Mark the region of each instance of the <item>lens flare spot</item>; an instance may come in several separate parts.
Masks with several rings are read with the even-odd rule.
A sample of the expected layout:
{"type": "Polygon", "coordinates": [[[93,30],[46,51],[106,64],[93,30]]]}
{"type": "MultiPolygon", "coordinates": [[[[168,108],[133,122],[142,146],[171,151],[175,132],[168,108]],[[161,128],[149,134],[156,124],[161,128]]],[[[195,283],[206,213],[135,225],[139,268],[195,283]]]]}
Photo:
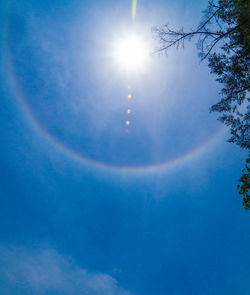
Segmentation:
{"type": "Polygon", "coordinates": [[[132,18],[135,19],[136,18],[136,14],[137,0],[133,0],[132,3],[132,18]]]}
{"type": "Polygon", "coordinates": [[[132,97],[132,95],[130,94],[128,94],[128,99],[129,101],[132,97]]]}
{"type": "Polygon", "coordinates": [[[130,125],[130,121],[127,120],[125,123],[128,127],[130,125]]]}
{"type": "Polygon", "coordinates": [[[129,108],[127,111],[127,114],[131,114],[131,110],[129,108]]]}

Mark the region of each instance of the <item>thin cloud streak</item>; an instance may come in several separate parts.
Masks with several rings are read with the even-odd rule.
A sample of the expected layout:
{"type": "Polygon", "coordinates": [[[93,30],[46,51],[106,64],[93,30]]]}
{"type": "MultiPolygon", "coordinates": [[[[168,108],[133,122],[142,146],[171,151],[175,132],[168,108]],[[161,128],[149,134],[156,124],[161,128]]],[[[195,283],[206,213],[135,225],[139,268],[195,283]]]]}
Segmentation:
{"type": "Polygon", "coordinates": [[[118,286],[117,280],[108,274],[98,273],[91,273],[77,265],[71,258],[60,254],[56,251],[48,247],[45,247],[37,249],[30,249],[23,247],[10,247],[0,246],[0,277],[6,281],[7,289],[11,292],[6,294],[11,294],[13,289],[19,293],[21,290],[21,294],[49,294],[53,291],[53,294],[88,295],[134,295],[118,286]]]}

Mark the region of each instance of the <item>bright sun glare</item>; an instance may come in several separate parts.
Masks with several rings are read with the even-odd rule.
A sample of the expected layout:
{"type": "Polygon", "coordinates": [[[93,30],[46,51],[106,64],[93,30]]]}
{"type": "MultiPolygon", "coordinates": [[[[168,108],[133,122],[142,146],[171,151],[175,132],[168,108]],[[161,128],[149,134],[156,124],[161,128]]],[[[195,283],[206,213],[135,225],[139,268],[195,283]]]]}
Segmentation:
{"type": "Polygon", "coordinates": [[[145,41],[138,36],[133,35],[129,35],[117,41],[115,45],[114,52],[114,56],[116,61],[120,68],[129,71],[134,71],[141,70],[145,69],[145,67],[147,63],[149,54],[148,53],[148,49],[146,44],[145,41]]]}

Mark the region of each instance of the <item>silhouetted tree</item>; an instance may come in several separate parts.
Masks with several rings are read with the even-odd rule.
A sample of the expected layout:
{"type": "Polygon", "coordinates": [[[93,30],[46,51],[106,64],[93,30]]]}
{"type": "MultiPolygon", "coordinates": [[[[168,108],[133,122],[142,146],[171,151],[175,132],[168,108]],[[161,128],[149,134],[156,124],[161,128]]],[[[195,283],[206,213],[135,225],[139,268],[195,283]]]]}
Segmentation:
{"type": "Polygon", "coordinates": [[[246,165],[245,169],[242,170],[243,173],[240,179],[239,180],[241,184],[238,185],[239,193],[241,195],[243,195],[243,203],[244,207],[248,210],[250,210],[250,196],[248,192],[249,192],[250,186],[250,158],[248,157],[246,161],[246,165]]]}
{"type": "MultiPolygon", "coordinates": [[[[160,46],[159,51],[165,51],[171,47],[175,47],[184,46],[185,41],[190,40],[197,37],[197,46],[201,60],[207,59],[211,72],[217,76],[216,80],[223,85],[220,93],[221,97],[219,102],[211,106],[210,111],[215,111],[221,113],[219,120],[230,127],[231,135],[228,141],[233,142],[245,149],[250,149],[250,138],[249,125],[250,121],[249,102],[250,76],[249,77],[250,37],[250,2],[245,0],[218,0],[218,1],[208,1],[208,7],[203,13],[203,17],[201,22],[196,29],[187,32],[182,28],[178,30],[173,30],[167,25],[160,27],[154,29],[160,41],[160,46]]],[[[249,160],[247,159],[247,167],[240,179],[241,185],[238,186],[240,189],[239,193],[245,196],[244,201],[245,208],[249,208],[249,197],[248,193],[249,187],[249,160]]]]}

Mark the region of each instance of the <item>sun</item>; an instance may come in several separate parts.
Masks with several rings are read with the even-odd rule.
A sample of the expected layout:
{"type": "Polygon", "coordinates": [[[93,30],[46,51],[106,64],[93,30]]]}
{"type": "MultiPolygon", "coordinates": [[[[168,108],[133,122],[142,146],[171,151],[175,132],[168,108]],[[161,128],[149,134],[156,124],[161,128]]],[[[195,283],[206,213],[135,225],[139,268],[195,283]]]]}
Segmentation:
{"type": "Polygon", "coordinates": [[[131,34],[119,39],[115,42],[114,49],[114,57],[116,62],[120,69],[132,72],[133,71],[138,71],[145,70],[146,65],[147,65],[149,54],[147,45],[145,41],[139,36],[132,34],[131,34]]]}

